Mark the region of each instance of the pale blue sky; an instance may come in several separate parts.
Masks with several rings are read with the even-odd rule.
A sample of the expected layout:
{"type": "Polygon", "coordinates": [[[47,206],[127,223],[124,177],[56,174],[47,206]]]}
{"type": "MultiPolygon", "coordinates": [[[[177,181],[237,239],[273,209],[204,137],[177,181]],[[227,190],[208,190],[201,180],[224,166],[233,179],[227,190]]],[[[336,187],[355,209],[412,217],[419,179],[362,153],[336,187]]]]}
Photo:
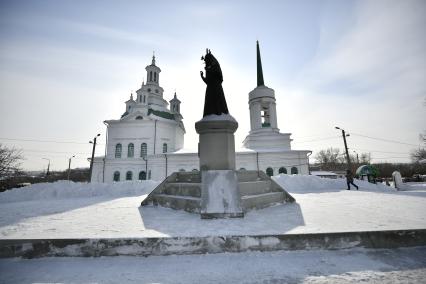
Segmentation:
{"type": "MultiPolygon", "coordinates": [[[[100,142],[104,143],[105,129],[102,120],[119,118],[130,93],[139,87],[154,50],[161,70],[160,83],[165,90],[165,99],[170,100],[175,89],[182,104],[182,111],[186,128],[185,148],[196,148],[198,138],[193,124],[201,118],[205,87],[198,76],[203,67],[200,57],[208,46],[220,61],[224,76],[224,89],[230,111],[240,124],[235,143],[240,144],[249,131],[248,94],[256,85],[255,40],[260,40],[265,83],[276,91],[279,129],[293,134],[293,148],[317,151],[331,146],[342,148],[342,142],[333,126],[338,125],[353,134],[348,140],[349,147],[360,152],[371,152],[374,161],[408,161],[408,152],[419,143],[418,135],[426,129],[426,30],[426,1],[396,1],[0,1],[0,143],[25,149],[25,169],[41,169],[46,166],[45,158],[51,158],[53,169],[65,169],[69,155],[77,154],[73,166],[87,166],[92,146],[86,143],[97,133],[101,133],[100,142]],[[411,145],[392,143],[370,139],[356,134],[405,142],[411,145]],[[36,142],[23,140],[77,142],[82,144],[36,142]]],[[[101,144],[96,155],[104,153],[101,144]]]]}

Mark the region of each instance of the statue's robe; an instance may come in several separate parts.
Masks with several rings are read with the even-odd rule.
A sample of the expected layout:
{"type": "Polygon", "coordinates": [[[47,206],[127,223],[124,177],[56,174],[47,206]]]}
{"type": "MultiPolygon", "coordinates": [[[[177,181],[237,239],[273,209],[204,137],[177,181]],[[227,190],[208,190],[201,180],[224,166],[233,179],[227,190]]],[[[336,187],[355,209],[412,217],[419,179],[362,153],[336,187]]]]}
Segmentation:
{"type": "Polygon", "coordinates": [[[229,113],[222,86],[223,79],[221,70],[220,65],[217,63],[210,66],[206,66],[206,76],[203,80],[207,85],[205,97],[205,100],[203,117],[213,114],[218,115],[225,114],[229,113]]]}

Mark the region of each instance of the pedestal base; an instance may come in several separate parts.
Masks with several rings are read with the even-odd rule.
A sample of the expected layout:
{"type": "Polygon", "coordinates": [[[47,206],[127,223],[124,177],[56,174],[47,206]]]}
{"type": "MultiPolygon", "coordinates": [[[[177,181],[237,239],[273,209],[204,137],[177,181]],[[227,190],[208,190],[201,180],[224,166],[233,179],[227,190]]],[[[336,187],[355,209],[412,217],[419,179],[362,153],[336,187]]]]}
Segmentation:
{"type": "Polygon", "coordinates": [[[241,199],[238,184],[238,180],[236,172],[233,170],[212,170],[208,171],[202,171],[201,213],[201,219],[216,218],[224,218],[245,217],[240,203],[241,199]]]}
{"type": "MultiPolygon", "coordinates": [[[[199,146],[200,168],[201,171],[206,170],[235,170],[235,148],[234,133],[238,127],[238,123],[234,120],[219,120],[222,116],[214,116],[219,119],[213,120],[203,119],[195,123],[196,130],[199,135],[199,146]]],[[[229,114],[228,117],[232,118],[229,114]]]]}

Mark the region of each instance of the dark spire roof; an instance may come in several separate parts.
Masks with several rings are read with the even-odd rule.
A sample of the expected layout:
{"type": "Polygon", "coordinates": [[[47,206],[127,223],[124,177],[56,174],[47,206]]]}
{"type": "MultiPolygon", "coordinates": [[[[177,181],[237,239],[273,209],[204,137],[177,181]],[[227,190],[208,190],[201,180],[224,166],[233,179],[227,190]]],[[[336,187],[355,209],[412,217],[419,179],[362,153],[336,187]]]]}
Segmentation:
{"type": "Polygon", "coordinates": [[[259,46],[259,42],[257,41],[257,76],[257,86],[264,86],[263,72],[262,67],[260,52],[259,46]]]}

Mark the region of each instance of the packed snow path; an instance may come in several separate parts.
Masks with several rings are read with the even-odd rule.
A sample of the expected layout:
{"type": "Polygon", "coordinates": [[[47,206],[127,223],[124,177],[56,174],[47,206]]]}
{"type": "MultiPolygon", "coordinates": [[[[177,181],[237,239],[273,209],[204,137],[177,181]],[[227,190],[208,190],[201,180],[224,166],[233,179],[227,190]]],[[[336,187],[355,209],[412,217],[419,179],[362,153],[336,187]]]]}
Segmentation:
{"type": "Polygon", "coordinates": [[[276,177],[277,181],[296,198],[297,202],[248,212],[243,219],[229,219],[201,220],[199,215],[160,207],[140,207],[140,202],[159,183],[151,182],[120,183],[111,185],[101,184],[79,184],[64,182],[36,185],[26,188],[16,189],[0,194],[0,239],[67,238],[115,238],[183,236],[244,235],[282,234],[388,230],[413,229],[426,229],[426,191],[421,189],[412,191],[399,192],[383,185],[374,185],[359,181],[360,190],[345,191],[345,180],[329,180],[311,176],[295,176],[283,175],[276,177]]]}
{"type": "Polygon", "coordinates": [[[158,283],[299,283],[423,283],[426,278],[426,247],[375,250],[357,249],[330,251],[255,252],[229,254],[221,254],[174,256],[130,257],[69,258],[13,259],[0,259],[0,283],[158,283]]]}

